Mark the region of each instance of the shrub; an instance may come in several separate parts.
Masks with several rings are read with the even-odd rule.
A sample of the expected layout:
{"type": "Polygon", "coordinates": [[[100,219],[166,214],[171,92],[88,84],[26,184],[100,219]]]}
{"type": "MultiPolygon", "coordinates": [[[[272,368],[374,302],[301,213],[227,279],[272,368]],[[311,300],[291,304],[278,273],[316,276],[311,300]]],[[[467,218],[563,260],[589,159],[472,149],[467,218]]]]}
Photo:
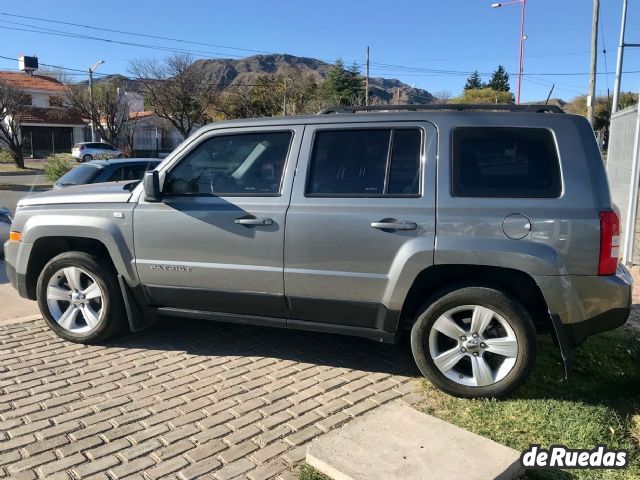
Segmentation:
{"type": "Polygon", "coordinates": [[[9,150],[5,148],[0,148],[0,164],[13,164],[14,160],[9,150]]]}
{"type": "Polygon", "coordinates": [[[48,157],[43,167],[45,177],[49,180],[53,182],[57,181],[61,177],[72,169],[71,165],[69,161],[70,156],[63,154],[56,154],[48,157]]]}

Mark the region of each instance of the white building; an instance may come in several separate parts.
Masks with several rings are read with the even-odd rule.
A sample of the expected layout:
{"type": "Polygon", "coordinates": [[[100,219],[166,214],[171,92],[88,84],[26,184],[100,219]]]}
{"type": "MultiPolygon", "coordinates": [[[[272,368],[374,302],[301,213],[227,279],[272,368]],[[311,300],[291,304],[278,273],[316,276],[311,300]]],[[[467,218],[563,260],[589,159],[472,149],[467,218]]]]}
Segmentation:
{"type": "Polygon", "coordinates": [[[0,71],[0,80],[23,91],[27,100],[28,108],[20,127],[24,148],[24,155],[42,159],[52,153],[70,152],[73,144],[84,141],[84,132],[87,122],[78,116],[70,113],[61,107],[65,89],[65,85],[53,78],[24,72],[16,72],[0,71]]]}

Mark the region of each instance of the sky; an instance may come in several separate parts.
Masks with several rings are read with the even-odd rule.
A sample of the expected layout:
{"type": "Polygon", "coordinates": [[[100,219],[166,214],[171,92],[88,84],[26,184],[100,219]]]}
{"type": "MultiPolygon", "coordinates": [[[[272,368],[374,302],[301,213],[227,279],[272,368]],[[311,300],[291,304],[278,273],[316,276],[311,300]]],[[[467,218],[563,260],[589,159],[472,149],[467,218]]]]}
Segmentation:
{"type": "MultiPolygon", "coordinates": [[[[320,1],[286,0],[156,0],[152,2],[113,0],[97,3],[75,0],[4,0],[0,5],[0,57],[0,69],[16,69],[18,54],[36,55],[41,63],[84,71],[97,60],[105,60],[97,72],[127,74],[129,60],[168,56],[172,50],[190,50],[195,58],[238,58],[259,53],[284,53],[317,58],[331,62],[340,57],[347,63],[364,64],[366,46],[370,47],[371,75],[397,79],[432,92],[446,91],[455,96],[460,94],[469,72],[477,69],[486,80],[500,63],[511,73],[511,90],[516,92],[521,8],[519,4],[491,9],[492,0],[324,0],[320,1]],[[126,33],[175,38],[184,42],[131,35],[126,33]],[[74,23],[78,26],[49,22],[43,20],[74,23]],[[92,40],[87,36],[111,41],[92,40]],[[108,31],[86,28],[97,27],[108,31]]],[[[553,97],[569,99],[588,91],[593,0],[526,0],[524,76],[522,83],[522,102],[545,99],[555,82],[553,97]]],[[[597,93],[604,95],[613,90],[622,5],[622,0],[601,0],[598,57],[597,93]]],[[[627,48],[623,70],[631,72],[623,75],[622,90],[640,91],[640,48],[627,48]]],[[[626,42],[640,44],[640,0],[629,0],[626,42]]],[[[86,79],[86,74],[70,71],[77,80],[86,79]]]]}

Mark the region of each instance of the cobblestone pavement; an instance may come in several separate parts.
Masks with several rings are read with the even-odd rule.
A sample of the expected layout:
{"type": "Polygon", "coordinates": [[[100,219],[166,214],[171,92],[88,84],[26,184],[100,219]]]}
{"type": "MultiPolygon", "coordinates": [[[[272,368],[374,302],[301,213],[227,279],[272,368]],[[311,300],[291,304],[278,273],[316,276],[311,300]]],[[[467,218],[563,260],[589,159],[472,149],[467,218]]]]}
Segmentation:
{"type": "Polygon", "coordinates": [[[417,372],[406,342],[396,346],[379,344],[366,340],[332,335],[181,320],[165,320],[145,332],[127,336],[100,346],[83,346],[65,342],[52,334],[42,320],[0,327],[0,477],[23,478],[140,478],[297,479],[297,467],[304,459],[306,442],[386,402],[402,397],[411,403],[417,399],[417,372]]]}

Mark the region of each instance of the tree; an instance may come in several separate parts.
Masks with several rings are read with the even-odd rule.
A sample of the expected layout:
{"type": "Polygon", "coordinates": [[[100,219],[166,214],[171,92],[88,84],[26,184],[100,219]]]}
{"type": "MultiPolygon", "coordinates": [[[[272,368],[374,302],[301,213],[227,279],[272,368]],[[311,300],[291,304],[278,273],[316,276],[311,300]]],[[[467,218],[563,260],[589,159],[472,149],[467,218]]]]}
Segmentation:
{"type": "MultiPolygon", "coordinates": [[[[594,113],[594,122],[593,127],[594,131],[604,130],[608,130],[611,116],[611,110],[610,101],[607,96],[597,96],[595,100],[594,113]]],[[[581,95],[574,98],[569,102],[564,107],[567,112],[581,115],[586,117],[587,113],[587,95],[581,95]]],[[[620,103],[620,108],[625,108],[638,102],[638,95],[631,92],[621,92],[619,97],[620,103]]]]}
{"type": "Polygon", "coordinates": [[[341,59],[338,59],[333,67],[331,67],[327,73],[321,88],[322,99],[326,102],[335,105],[345,106],[362,104],[365,96],[364,79],[360,73],[359,68],[355,63],[347,69],[341,59]]]}
{"type": "Polygon", "coordinates": [[[193,63],[192,57],[187,54],[177,54],[161,60],[136,60],[131,62],[129,70],[135,80],[139,83],[147,105],[160,117],[169,121],[181,134],[184,138],[188,137],[195,126],[208,122],[207,112],[214,104],[217,98],[214,90],[203,83],[201,75],[192,67],[193,63]]]}
{"type": "Polygon", "coordinates": [[[280,74],[262,75],[256,80],[255,84],[250,86],[242,85],[237,85],[230,90],[221,106],[216,105],[210,109],[214,112],[222,112],[226,118],[242,118],[314,113],[321,109],[322,105],[318,95],[319,87],[312,75],[301,74],[294,69],[289,69],[280,74]]]}
{"type": "Polygon", "coordinates": [[[59,82],[65,84],[69,84],[73,82],[73,79],[68,72],[58,67],[40,67],[38,70],[38,75],[53,78],[59,82]]]}
{"type": "Polygon", "coordinates": [[[513,94],[509,92],[497,91],[490,88],[483,88],[481,89],[470,89],[464,91],[463,95],[452,100],[453,103],[476,104],[506,104],[513,103],[513,94]]]}
{"type": "Polygon", "coordinates": [[[93,106],[90,97],[89,88],[84,84],[72,84],[67,87],[63,104],[70,112],[90,120],[101,138],[110,144],[117,145],[128,120],[129,112],[129,106],[124,96],[120,95],[120,87],[121,83],[118,79],[104,83],[93,84],[93,106]]]}
{"type": "Polygon", "coordinates": [[[485,86],[497,91],[502,92],[510,92],[509,78],[508,74],[502,65],[499,65],[492,75],[491,79],[485,86]]]}
{"type": "Polygon", "coordinates": [[[464,87],[464,90],[477,89],[481,89],[485,86],[481,79],[481,78],[477,70],[476,70],[469,76],[466,83],[464,87]]]}
{"type": "Polygon", "coordinates": [[[442,90],[435,92],[433,95],[436,101],[436,103],[447,103],[451,97],[452,96],[450,91],[446,90],[442,90]]]}
{"type": "Polygon", "coordinates": [[[18,168],[24,168],[23,143],[20,130],[21,122],[28,110],[28,96],[14,85],[7,81],[0,80],[0,143],[4,143],[9,150],[12,158],[18,168]]]}

